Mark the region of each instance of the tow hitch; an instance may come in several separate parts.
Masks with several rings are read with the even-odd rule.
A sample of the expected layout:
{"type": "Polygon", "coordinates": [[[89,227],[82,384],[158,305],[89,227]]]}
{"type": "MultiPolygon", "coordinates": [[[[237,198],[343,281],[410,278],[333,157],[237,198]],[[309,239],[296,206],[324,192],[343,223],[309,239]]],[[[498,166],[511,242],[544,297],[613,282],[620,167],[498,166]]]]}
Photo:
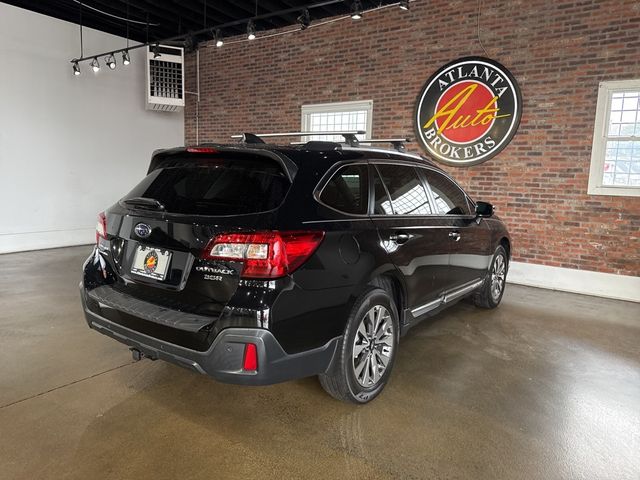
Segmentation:
{"type": "Polygon", "coordinates": [[[132,357],[134,361],[138,361],[142,360],[145,356],[144,353],[137,349],[133,348],[131,348],[132,357]]]}

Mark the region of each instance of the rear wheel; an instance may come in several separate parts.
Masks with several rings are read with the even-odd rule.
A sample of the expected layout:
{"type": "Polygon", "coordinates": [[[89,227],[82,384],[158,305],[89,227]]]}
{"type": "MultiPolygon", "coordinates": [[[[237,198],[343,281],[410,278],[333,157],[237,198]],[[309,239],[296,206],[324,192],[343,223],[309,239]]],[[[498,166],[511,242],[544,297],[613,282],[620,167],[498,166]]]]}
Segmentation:
{"type": "Polygon", "coordinates": [[[489,271],[485,280],[479,292],[475,294],[474,301],[478,307],[490,309],[495,308],[500,304],[504,292],[506,281],[506,277],[508,269],[508,258],[504,247],[499,245],[494,253],[489,271]]]}
{"type": "Polygon", "coordinates": [[[387,292],[378,288],[372,288],[360,296],[352,308],[335,362],[330,372],[319,376],[320,383],[325,390],[336,399],[353,403],[367,403],[377,396],[387,383],[394,361],[398,343],[399,330],[398,315],[395,304],[387,292]]]}

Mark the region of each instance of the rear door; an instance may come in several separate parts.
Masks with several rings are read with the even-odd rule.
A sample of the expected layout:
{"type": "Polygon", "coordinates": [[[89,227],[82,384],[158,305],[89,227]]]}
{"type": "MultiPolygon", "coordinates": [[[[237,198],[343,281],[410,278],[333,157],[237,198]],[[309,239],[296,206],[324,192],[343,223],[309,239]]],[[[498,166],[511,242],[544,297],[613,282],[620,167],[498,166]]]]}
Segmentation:
{"type": "Polygon", "coordinates": [[[405,279],[408,306],[415,316],[428,312],[430,303],[437,301],[449,284],[449,227],[446,221],[435,215],[435,207],[416,168],[412,166],[380,162],[372,162],[374,205],[372,218],[378,230],[381,244],[405,279]]]}
{"type": "Polygon", "coordinates": [[[483,279],[489,266],[491,258],[491,233],[486,222],[477,220],[467,196],[459,186],[444,174],[429,168],[420,169],[425,176],[438,214],[442,225],[446,225],[450,251],[449,264],[449,288],[456,288],[477,280],[483,279]]]}

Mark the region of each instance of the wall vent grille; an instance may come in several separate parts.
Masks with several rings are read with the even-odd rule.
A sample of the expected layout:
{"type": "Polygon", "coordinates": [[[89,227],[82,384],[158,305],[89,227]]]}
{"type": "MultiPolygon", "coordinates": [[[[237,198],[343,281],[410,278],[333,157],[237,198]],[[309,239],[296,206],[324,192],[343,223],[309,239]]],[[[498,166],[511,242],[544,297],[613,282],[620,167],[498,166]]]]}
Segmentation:
{"type": "Polygon", "coordinates": [[[152,110],[173,112],[182,110],[185,104],[184,97],[184,52],[182,48],[161,45],[156,47],[147,47],[146,78],[147,91],[146,100],[146,108],[152,110]],[[156,51],[161,54],[155,59],[156,51]]]}

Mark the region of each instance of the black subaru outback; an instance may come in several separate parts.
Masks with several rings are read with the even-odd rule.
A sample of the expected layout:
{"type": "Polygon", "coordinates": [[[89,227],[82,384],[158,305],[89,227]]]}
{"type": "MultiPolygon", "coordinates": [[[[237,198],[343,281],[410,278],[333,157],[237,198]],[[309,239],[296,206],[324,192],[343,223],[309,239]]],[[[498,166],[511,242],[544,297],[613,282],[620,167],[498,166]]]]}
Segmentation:
{"type": "Polygon", "coordinates": [[[488,203],[473,201],[446,173],[424,158],[390,150],[313,141],[299,146],[270,146],[253,137],[253,143],[178,148],[154,152],[146,177],[132,191],[98,217],[95,252],[84,263],[81,297],[88,326],[129,346],[135,358],[162,359],[230,383],[264,385],[317,374],[325,390],[337,399],[366,404],[379,394],[389,379],[401,336],[419,321],[468,296],[483,308],[496,308],[503,295],[511,248],[508,232],[488,203]]]}

